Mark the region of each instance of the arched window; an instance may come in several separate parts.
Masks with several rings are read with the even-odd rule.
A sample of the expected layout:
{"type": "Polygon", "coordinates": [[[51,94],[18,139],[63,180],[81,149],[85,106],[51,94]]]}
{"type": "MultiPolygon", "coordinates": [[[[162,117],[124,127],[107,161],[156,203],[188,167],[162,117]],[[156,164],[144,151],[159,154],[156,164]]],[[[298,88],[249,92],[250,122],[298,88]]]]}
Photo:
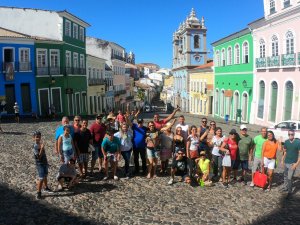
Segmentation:
{"type": "Polygon", "coordinates": [[[227,63],[228,65],[232,65],[232,49],[230,46],[227,50],[227,63]]]}
{"type": "Polygon", "coordinates": [[[238,110],[240,106],[239,102],[240,102],[239,92],[237,90],[234,94],[234,102],[233,115],[233,119],[236,119],[237,110],[238,110]]]}
{"type": "Polygon", "coordinates": [[[286,38],[286,54],[294,54],[294,36],[292,32],[290,30],[288,33],[287,31],[286,38]]]}
{"type": "Polygon", "coordinates": [[[276,81],[273,81],[271,84],[271,95],[270,104],[269,117],[269,121],[274,122],[275,122],[276,118],[277,106],[278,88],[278,85],[276,81]]]}
{"type": "Polygon", "coordinates": [[[247,63],[245,64],[249,63],[249,47],[248,42],[244,42],[243,45],[243,63],[247,63]]]}
{"type": "Polygon", "coordinates": [[[293,83],[291,81],[287,81],[289,82],[286,82],[285,87],[285,107],[284,116],[284,120],[290,120],[292,115],[293,92],[293,83]]]}
{"type": "Polygon", "coordinates": [[[271,42],[272,40],[272,56],[278,56],[278,39],[276,35],[273,35],[272,38],[271,42]]]}
{"type": "Polygon", "coordinates": [[[223,90],[221,91],[220,104],[220,116],[223,117],[225,112],[224,111],[225,96],[225,91],[223,90]]]}
{"type": "Polygon", "coordinates": [[[219,91],[217,88],[215,98],[215,114],[219,114],[219,91]]]}
{"type": "Polygon", "coordinates": [[[220,66],[220,55],[219,51],[216,51],[216,63],[217,65],[215,66],[220,66]]]}
{"type": "Polygon", "coordinates": [[[225,49],[222,49],[221,56],[222,66],[225,66],[225,49]]]}
{"type": "Polygon", "coordinates": [[[259,44],[260,54],[259,52],[260,58],[265,58],[265,41],[262,39],[261,38],[259,44]]]}
{"type": "Polygon", "coordinates": [[[194,38],[194,47],[195,49],[200,47],[199,40],[199,35],[195,35],[194,38]]]}
{"type": "Polygon", "coordinates": [[[235,46],[235,64],[240,64],[240,51],[239,46],[237,43],[235,46]]]}
{"type": "Polygon", "coordinates": [[[258,104],[258,108],[257,117],[263,119],[264,111],[264,106],[265,102],[264,104],[265,92],[265,85],[264,81],[260,81],[259,84],[259,93],[258,104]]]}

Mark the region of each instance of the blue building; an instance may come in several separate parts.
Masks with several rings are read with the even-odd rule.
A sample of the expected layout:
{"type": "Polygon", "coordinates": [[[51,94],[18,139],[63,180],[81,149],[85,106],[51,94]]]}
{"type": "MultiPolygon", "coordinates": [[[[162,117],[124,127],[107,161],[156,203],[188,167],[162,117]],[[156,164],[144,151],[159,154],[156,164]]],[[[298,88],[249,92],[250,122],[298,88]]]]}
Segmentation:
{"type": "Polygon", "coordinates": [[[36,86],[34,66],[35,59],[34,50],[34,39],[26,35],[2,28],[0,28],[0,65],[2,69],[0,71],[0,102],[6,101],[6,105],[4,110],[9,114],[14,114],[13,105],[18,102],[20,109],[20,115],[30,115],[33,113],[37,113],[37,105],[36,86]]]}
{"type": "Polygon", "coordinates": [[[191,12],[184,22],[180,24],[178,30],[173,33],[173,64],[172,68],[174,79],[174,93],[172,103],[174,107],[180,106],[182,111],[189,112],[190,107],[189,98],[189,70],[194,68],[207,62],[206,34],[207,30],[204,23],[204,19],[202,16],[201,22],[197,17],[193,8],[191,12]]]}

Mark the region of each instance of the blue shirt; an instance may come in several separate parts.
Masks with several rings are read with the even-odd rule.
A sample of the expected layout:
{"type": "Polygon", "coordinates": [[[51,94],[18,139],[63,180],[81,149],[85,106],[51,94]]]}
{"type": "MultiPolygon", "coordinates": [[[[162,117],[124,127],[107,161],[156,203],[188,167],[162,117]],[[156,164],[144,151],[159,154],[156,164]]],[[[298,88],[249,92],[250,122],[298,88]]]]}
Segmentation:
{"type": "MultiPolygon", "coordinates": [[[[56,129],[55,136],[55,140],[57,141],[59,137],[63,134],[64,134],[64,126],[60,125],[62,126],[60,126],[56,129]]],[[[74,130],[73,126],[69,125],[71,137],[74,138],[74,130]]]]}
{"type": "Polygon", "coordinates": [[[145,148],[146,146],[146,141],[145,143],[147,128],[144,126],[140,127],[136,124],[134,124],[132,125],[133,135],[133,148],[145,148]]]}
{"type": "Polygon", "coordinates": [[[111,142],[107,136],[106,139],[105,137],[102,143],[102,148],[103,148],[105,152],[110,153],[115,153],[120,149],[120,145],[121,145],[120,141],[118,137],[114,137],[112,141],[111,142]]]}

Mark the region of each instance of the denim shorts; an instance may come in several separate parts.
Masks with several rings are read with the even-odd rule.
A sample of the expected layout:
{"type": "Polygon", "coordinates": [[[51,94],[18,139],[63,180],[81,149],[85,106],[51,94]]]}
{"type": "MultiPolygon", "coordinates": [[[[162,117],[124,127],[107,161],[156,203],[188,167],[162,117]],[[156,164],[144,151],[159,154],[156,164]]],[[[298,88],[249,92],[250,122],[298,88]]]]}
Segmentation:
{"type": "Polygon", "coordinates": [[[99,158],[103,159],[104,158],[101,148],[101,146],[93,146],[95,147],[95,151],[92,152],[92,161],[95,161],[99,158]]]}
{"type": "Polygon", "coordinates": [[[74,153],[73,149],[68,150],[64,151],[63,150],[64,159],[64,163],[67,164],[70,160],[70,159],[74,158],[74,153]]]}
{"type": "Polygon", "coordinates": [[[87,163],[89,160],[89,153],[82,153],[79,155],[78,162],[79,163],[87,163]]]}
{"type": "Polygon", "coordinates": [[[231,168],[234,170],[238,170],[239,166],[239,161],[237,160],[231,160],[231,168]]]}
{"type": "Polygon", "coordinates": [[[248,170],[248,160],[240,160],[239,163],[243,171],[244,170],[248,170]]]}
{"type": "Polygon", "coordinates": [[[147,152],[147,158],[151,158],[150,159],[154,158],[158,158],[158,154],[156,150],[157,149],[152,149],[146,148],[147,152]]]}
{"type": "Polygon", "coordinates": [[[47,177],[48,173],[48,165],[42,164],[38,164],[36,165],[39,179],[42,180],[46,177],[47,177]]]}

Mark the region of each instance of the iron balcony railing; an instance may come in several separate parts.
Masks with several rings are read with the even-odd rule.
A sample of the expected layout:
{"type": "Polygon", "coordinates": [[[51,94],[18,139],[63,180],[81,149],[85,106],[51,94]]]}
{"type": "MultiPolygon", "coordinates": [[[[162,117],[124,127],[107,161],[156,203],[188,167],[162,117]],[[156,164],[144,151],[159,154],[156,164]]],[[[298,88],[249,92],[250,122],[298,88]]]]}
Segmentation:
{"type": "Polygon", "coordinates": [[[88,84],[89,86],[104,85],[105,83],[104,79],[100,78],[92,78],[88,79],[88,84]]]}
{"type": "Polygon", "coordinates": [[[17,70],[21,72],[31,71],[32,70],[31,63],[32,62],[17,62],[16,65],[17,70]]]}
{"type": "Polygon", "coordinates": [[[64,74],[66,75],[70,74],[77,75],[84,75],[86,74],[86,70],[85,68],[73,67],[65,67],[64,70],[64,74]]]}
{"type": "Polygon", "coordinates": [[[126,61],[126,58],[115,54],[112,54],[111,57],[111,59],[117,59],[122,61],[126,61]]]}
{"type": "Polygon", "coordinates": [[[266,68],[267,64],[267,60],[265,56],[264,58],[256,58],[256,68],[266,68]]]}
{"type": "Polygon", "coordinates": [[[295,66],[296,64],[296,54],[294,53],[290,54],[282,54],[281,59],[281,65],[284,66],[295,66]]]}
{"type": "Polygon", "coordinates": [[[300,66],[300,52],[298,52],[298,66],[300,66]]]}
{"type": "Polygon", "coordinates": [[[280,67],[280,56],[272,56],[267,58],[268,66],[269,67],[273,68],[278,67],[280,67]]]}

